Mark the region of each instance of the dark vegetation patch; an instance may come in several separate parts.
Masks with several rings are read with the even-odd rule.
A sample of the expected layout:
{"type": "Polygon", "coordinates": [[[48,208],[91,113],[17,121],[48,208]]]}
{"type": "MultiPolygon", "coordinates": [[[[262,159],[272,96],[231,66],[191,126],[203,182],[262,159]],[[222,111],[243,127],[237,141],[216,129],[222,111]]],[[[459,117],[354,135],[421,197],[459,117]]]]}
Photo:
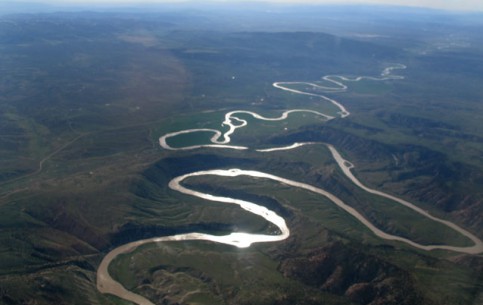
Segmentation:
{"type": "Polygon", "coordinates": [[[235,231],[236,227],[235,225],[223,223],[210,223],[188,224],[183,226],[173,227],[168,227],[160,225],[159,226],[153,225],[145,225],[128,222],[118,229],[117,233],[113,233],[110,239],[112,246],[114,247],[134,241],[156,237],[167,236],[186,233],[197,232],[218,235],[223,235],[235,231]]]}
{"type": "Polygon", "coordinates": [[[376,257],[367,254],[338,242],[322,248],[315,249],[311,252],[299,257],[293,257],[282,260],[279,269],[284,276],[294,279],[321,290],[345,296],[357,304],[377,304],[398,305],[403,304],[412,305],[428,303],[417,290],[409,273],[376,257]]]}

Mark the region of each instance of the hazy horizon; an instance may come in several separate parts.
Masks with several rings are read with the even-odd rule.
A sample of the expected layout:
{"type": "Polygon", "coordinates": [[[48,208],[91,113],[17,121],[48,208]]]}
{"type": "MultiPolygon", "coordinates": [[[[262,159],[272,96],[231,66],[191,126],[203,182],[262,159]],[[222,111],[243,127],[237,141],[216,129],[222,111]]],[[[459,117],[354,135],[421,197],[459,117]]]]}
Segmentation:
{"type": "Polygon", "coordinates": [[[81,5],[85,4],[90,5],[133,5],[173,3],[193,3],[199,5],[205,3],[238,3],[242,2],[261,3],[297,4],[322,5],[380,5],[395,6],[414,7],[445,10],[456,11],[479,11],[483,12],[483,2],[476,0],[466,0],[462,1],[444,0],[445,1],[437,0],[304,0],[300,1],[290,0],[265,0],[259,1],[253,0],[237,1],[221,0],[199,1],[171,0],[145,0],[141,1],[125,0],[65,0],[61,1],[53,0],[31,0],[25,1],[11,0],[6,3],[20,3],[18,4],[32,3],[62,5],[69,5],[67,4],[81,5]]]}

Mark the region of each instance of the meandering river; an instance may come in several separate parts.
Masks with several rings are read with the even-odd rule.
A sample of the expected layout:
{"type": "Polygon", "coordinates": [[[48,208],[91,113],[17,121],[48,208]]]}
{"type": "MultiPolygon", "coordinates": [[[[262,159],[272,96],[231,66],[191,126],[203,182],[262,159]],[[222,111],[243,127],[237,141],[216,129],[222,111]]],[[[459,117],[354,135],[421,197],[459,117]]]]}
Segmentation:
{"type": "MultiPolygon", "coordinates": [[[[193,172],[172,179],[169,183],[170,188],[181,193],[206,200],[236,205],[245,210],[261,217],[279,228],[278,235],[253,234],[237,232],[221,236],[195,232],[191,233],[145,239],[126,244],[112,250],[104,257],[97,271],[97,287],[100,292],[111,294],[140,305],[155,305],[150,301],[142,296],[125,289],[122,285],[111,277],[108,270],[109,265],[118,255],[132,252],[138,247],[145,244],[159,242],[201,240],[226,244],[242,248],[247,247],[254,243],[281,241],[289,237],[290,231],[284,219],[272,211],[255,203],[234,198],[216,196],[190,189],[182,185],[183,181],[191,177],[202,176],[221,176],[228,177],[247,176],[257,179],[266,179],[276,181],[284,185],[302,189],[324,196],[362,223],[377,236],[383,239],[402,242],[419,249],[430,251],[436,249],[440,249],[472,254],[483,253],[483,242],[471,233],[449,221],[438,218],[409,202],[386,193],[367,187],[352,174],[351,170],[355,165],[343,158],[333,145],[323,143],[305,142],[282,147],[277,147],[255,150],[261,153],[269,153],[275,151],[296,149],[306,145],[323,145],[327,146],[337,164],[347,178],[364,191],[395,201],[432,220],[447,226],[473,241],[474,245],[466,247],[459,247],[447,245],[423,245],[406,238],[386,233],[376,227],[356,210],[331,193],[312,185],[258,171],[238,169],[218,169],[193,172]]],[[[247,114],[258,120],[273,121],[283,121],[291,114],[297,112],[312,113],[328,121],[335,117],[310,109],[292,109],[284,112],[279,117],[266,117],[251,111],[237,110],[226,113],[222,125],[229,128],[224,132],[214,129],[190,129],[169,133],[160,137],[159,143],[162,148],[169,150],[191,150],[205,147],[241,150],[247,150],[251,148],[244,146],[231,145],[231,136],[239,129],[247,126],[248,122],[238,117],[237,114],[247,114]],[[173,147],[168,144],[169,139],[180,135],[201,132],[213,133],[208,144],[179,147],[173,147]]],[[[363,76],[352,78],[335,75],[323,76],[324,84],[305,82],[274,82],[273,87],[292,93],[316,97],[337,107],[339,116],[343,118],[349,116],[350,112],[339,102],[319,93],[342,92],[349,89],[344,82],[354,82],[364,80],[379,81],[403,79],[403,76],[392,75],[393,70],[407,68],[399,64],[385,68],[379,77],[371,77],[363,76]],[[310,92],[303,91],[289,87],[296,85],[311,88],[310,92]]]]}

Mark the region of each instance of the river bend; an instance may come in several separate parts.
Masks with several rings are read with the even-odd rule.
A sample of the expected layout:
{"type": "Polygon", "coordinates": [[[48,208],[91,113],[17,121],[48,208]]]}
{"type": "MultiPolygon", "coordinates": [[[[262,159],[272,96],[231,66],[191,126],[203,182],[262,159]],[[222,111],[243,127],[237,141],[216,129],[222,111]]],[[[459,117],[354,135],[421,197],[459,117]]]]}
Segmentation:
{"type": "MultiPolygon", "coordinates": [[[[201,240],[231,245],[241,248],[248,247],[253,243],[282,241],[290,236],[290,231],[283,218],[267,208],[253,202],[227,197],[216,196],[187,188],[181,184],[186,179],[197,176],[221,176],[228,177],[247,176],[257,179],[266,179],[276,181],[282,184],[312,192],[325,197],[359,221],[377,236],[386,240],[402,242],[416,248],[428,251],[438,249],[471,254],[483,253],[483,242],[475,236],[466,230],[449,221],[437,218],[413,204],[407,201],[383,192],[367,187],[354,176],[351,171],[354,165],[343,158],[333,145],[321,143],[307,142],[296,143],[283,147],[277,147],[254,150],[263,153],[295,149],[307,145],[323,145],[327,146],[338,166],[347,178],[358,187],[366,192],[392,200],[411,209],[415,212],[449,227],[470,239],[474,245],[466,247],[461,247],[446,245],[423,245],[406,238],[386,233],[375,226],[355,209],[346,204],[336,196],[318,187],[293,180],[258,171],[238,169],[216,169],[189,173],[172,179],[169,183],[169,187],[175,191],[209,201],[235,205],[249,212],[259,216],[276,226],[279,230],[279,234],[271,235],[236,232],[226,235],[214,235],[197,232],[152,238],[132,242],[113,249],[103,259],[97,271],[97,287],[100,292],[111,294],[140,305],[154,305],[151,301],[142,296],[128,290],[110,276],[108,268],[110,264],[118,255],[130,253],[143,244],[173,241],[186,241],[201,240]]],[[[279,117],[267,117],[251,111],[243,110],[238,110],[227,112],[221,125],[228,128],[225,132],[215,129],[190,129],[169,133],[160,137],[159,143],[162,148],[169,150],[190,150],[202,148],[245,150],[251,149],[245,146],[231,145],[231,136],[239,129],[247,126],[248,122],[238,117],[237,114],[246,114],[251,116],[255,119],[269,121],[281,121],[286,119],[290,114],[298,112],[312,113],[327,121],[334,119],[334,117],[312,109],[292,109],[283,112],[279,117]],[[180,135],[201,132],[213,133],[209,143],[205,144],[181,147],[173,147],[168,144],[169,139],[180,135]]],[[[314,82],[274,82],[273,86],[283,91],[320,98],[322,102],[330,103],[337,108],[340,118],[344,118],[350,115],[349,111],[339,102],[325,95],[325,93],[334,93],[347,91],[348,87],[345,83],[364,80],[377,81],[399,80],[405,77],[391,74],[395,69],[405,69],[405,65],[397,64],[384,69],[379,77],[361,76],[353,78],[335,75],[327,75],[322,78],[326,85],[314,82]],[[311,88],[310,92],[291,87],[295,85],[302,85],[311,88]]]]}

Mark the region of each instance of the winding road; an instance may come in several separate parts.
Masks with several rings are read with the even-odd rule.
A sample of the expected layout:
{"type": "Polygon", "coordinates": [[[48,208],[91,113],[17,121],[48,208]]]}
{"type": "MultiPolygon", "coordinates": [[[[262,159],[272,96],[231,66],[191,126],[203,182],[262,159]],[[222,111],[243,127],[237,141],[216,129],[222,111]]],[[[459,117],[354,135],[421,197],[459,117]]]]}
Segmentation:
{"type": "MultiPolygon", "coordinates": [[[[401,242],[416,248],[428,251],[438,249],[447,250],[471,254],[483,253],[483,242],[471,233],[449,221],[437,218],[411,203],[386,193],[369,188],[360,182],[350,171],[355,165],[342,157],[335,147],[326,143],[304,142],[287,146],[254,150],[261,153],[295,149],[307,145],[326,145],[344,175],[360,188],[366,192],[392,200],[411,209],[415,212],[449,227],[470,239],[475,244],[467,247],[461,247],[446,245],[423,245],[402,237],[389,234],[377,228],[356,210],[331,193],[315,186],[258,171],[238,169],[216,169],[189,173],[172,179],[168,184],[171,189],[184,194],[210,201],[236,205],[249,212],[259,216],[278,227],[280,233],[276,235],[254,234],[237,232],[221,236],[195,232],[140,240],[123,245],[109,252],[103,259],[97,271],[97,287],[100,292],[114,295],[140,305],[155,305],[150,301],[142,296],[128,290],[110,276],[108,269],[109,265],[118,255],[132,252],[139,246],[149,243],[176,241],[202,240],[230,245],[241,248],[248,247],[253,243],[281,241],[289,237],[290,231],[284,219],[272,211],[255,203],[234,198],[217,196],[192,190],[182,185],[183,181],[191,177],[204,176],[217,176],[230,177],[247,176],[257,179],[266,179],[276,181],[281,184],[306,190],[318,194],[327,198],[359,221],[377,236],[383,239],[401,242]]],[[[232,145],[230,136],[235,133],[237,129],[247,126],[248,122],[238,117],[237,114],[247,114],[256,119],[268,121],[280,121],[285,119],[291,114],[297,112],[313,113],[328,121],[335,118],[317,111],[308,109],[294,109],[283,112],[279,117],[266,117],[254,112],[242,110],[227,112],[221,125],[227,127],[227,131],[223,132],[215,129],[190,129],[166,134],[159,139],[159,143],[162,148],[169,150],[189,150],[207,147],[241,150],[249,150],[249,147],[232,145]],[[168,144],[169,139],[179,135],[206,132],[213,134],[208,144],[179,147],[173,147],[168,144]]],[[[403,79],[403,76],[392,75],[393,70],[407,68],[399,64],[385,68],[379,77],[368,77],[364,76],[352,78],[334,75],[326,76],[322,79],[332,87],[324,86],[317,83],[299,82],[273,82],[274,87],[291,93],[314,96],[337,107],[341,119],[351,114],[342,104],[322,94],[301,91],[289,87],[295,85],[303,85],[311,87],[314,91],[329,92],[343,92],[349,88],[342,82],[352,82],[364,80],[381,81],[403,79]]]]}

